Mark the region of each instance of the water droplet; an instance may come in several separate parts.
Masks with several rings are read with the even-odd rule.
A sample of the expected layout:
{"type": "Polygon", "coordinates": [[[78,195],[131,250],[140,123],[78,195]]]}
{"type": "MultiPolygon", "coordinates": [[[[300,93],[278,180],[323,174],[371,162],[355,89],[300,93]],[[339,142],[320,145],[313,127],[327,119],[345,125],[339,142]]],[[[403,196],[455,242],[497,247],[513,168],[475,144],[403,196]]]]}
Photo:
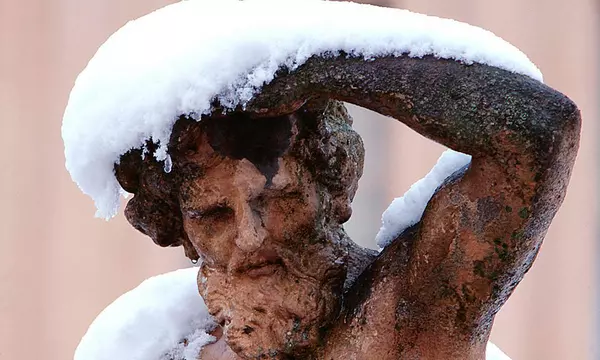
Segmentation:
{"type": "Polygon", "coordinates": [[[198,259],[193,259],[191,260],[192,264],[197,264],[198,263],[198,259]]]}
{"type": "Polygon", "coordinates": [[[168,154],[166,158],[164,161],[164,169],[165,173],[170,173],[172,169],[172,160],[170,156],[168,154]]]}

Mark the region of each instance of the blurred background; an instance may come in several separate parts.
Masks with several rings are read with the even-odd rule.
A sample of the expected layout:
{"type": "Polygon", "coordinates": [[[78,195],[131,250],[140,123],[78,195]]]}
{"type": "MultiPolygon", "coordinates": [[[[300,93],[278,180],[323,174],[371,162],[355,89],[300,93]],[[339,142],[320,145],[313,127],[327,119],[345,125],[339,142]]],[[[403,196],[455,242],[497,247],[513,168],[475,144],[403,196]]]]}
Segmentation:
{"type": "MultiPolygon", "coordinates": [[[[79,340],[97,314],[114,299],[149,276],[190,265],[180,249],[160,249],[128,225],[121,214],[109,222],[94,218],[93,202],[80,192],[64,168],[63,146],[60,131],[62,114],[75,78],[105,39],[130,19],[138,17],[173,1],[163,0],[0,0],[0,152],[3,156],[0,180],[0,359],[45,360],[70,359],[79,340]]],[[[552,226],[535,264],[496,319],[492,340],[515,360],[579,360],[598,359],[599,289],[598,203],[600,60],[600,3],[595,0],[506,0],[502,1],[452,0],[392,0],[373,2],[463,21],[489,29],[523,50],[543,71],[546,83],[571,97],[582,110],[584,122],[580,152],[567,197],[552,226]]],[[[373,239],[380,225],[380,215],[394,197],[399,196],[432,167],[443,148],[409,131],[402,125],[361,109],[351,107],[357,129],[364,136],[367,152],[366,168],[348,230],[357,242],[373,247],[373,239]]]]}

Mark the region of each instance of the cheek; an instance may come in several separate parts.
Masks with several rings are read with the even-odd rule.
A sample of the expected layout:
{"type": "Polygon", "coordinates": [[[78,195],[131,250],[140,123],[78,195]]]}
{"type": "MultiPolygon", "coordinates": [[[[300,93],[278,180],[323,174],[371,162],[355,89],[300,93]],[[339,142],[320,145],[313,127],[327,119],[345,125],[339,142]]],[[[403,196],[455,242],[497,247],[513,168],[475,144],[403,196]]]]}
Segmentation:
{"type": "Polygon", "coordinates": [[[234,241],[232,241],[236,233],[235,228],[232,224],[227,221],[209,221],[189,218],[184,220],[184,229],[190,241],[196,250],[203,258],[205,263],[214,267],[226,267],[232,254],[234,241]]]}
{"type": "Polygon", "coordinates": [[[306,236],[310,236],[315,227],[318,213],[318,208],[319,204],[316,200],[316,195],[307,195],[307,194],[274,200],[263,209],[262,217],[264,225],[271,238],[282,241],[299,240],[304,240],[302,235],[306,236]]]}

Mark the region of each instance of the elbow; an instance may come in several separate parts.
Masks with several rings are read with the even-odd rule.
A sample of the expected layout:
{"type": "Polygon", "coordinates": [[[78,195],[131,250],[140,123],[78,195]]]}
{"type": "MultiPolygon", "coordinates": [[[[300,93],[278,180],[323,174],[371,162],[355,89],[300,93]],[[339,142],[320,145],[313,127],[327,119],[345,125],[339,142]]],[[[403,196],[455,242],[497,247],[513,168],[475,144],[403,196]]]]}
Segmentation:
{"type": "Polygon", "coordinates": [[[575,160],[579,146],[581,129],[581,114],[575,103],[565,95],[544,85],[542,90],[533,96],[528,105],[528,114],[530,118],[521,123],[520,131],[525,136],[521,138],[525,154],[532,155],[537,169],[544,172],[551,171],[546,176],[552,176],[568,174],[569,176],[575,160]]]}
{"type": "Polygon", "coordinates": [[[553,107],[549,113],[549,123],[545,127],[544,136],[547,137],[546,145],[540,149],[540,155],[546,168],[554,172],[558,171],[570,177],[571,171],[574,164],[579,147],[582,121],[580,111],[574,102],[564,95],[559,93],[560,98],[555,102],[553,107]]]}
{"type": "Polygon", "coordinates": [[[560,93],[561,98],[557,104],[555,112],[552,120],[555,125],[555,129],[556,137],[563,140],[565,139],[574,144],[579,144],[579,141],[581,129],[581,113],[577,106],[571,99],[560,93]]]}
{"type": "Polygon", "coordinates": [[[539,142],[536,151],[535,161],[537,164],[534,179],[535,192],[533,208],[535,213],[537,208],[538,225],[544,223],[548,225],[565,198],[579,146],[582,120],[580,112],[576,105],[567,97],[560,93],[560,100],[552,102],[547,123],[540,122],[539,126],[543,126],[538,135],[539,142]]]}

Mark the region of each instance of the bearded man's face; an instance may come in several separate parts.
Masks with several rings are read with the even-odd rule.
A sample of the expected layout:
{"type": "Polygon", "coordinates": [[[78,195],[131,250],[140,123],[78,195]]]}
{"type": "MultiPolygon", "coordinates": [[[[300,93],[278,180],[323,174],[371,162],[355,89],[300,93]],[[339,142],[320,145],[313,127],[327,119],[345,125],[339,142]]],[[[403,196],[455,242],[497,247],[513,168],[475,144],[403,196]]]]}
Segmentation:
{"type": "Polygon", "coordinates": [[[161,246],[184,246],[187,256],[193,259],[202,257],[202,264],[198,279],[199,289],[211,313],[222,326],[227,343],[241,358],[302,358],[319,344],[321,333],[339,314],[349,258],[348,240],[341,226],[350,216],[350,205],[362,168],[362,144],[349,126],[349,120],[342,105],[334,106],[276,118],[257,119],[235,114],[199,121],[183,119],[175,125],[169,148],[173,172],[165,173],[162,165],[149,156],[141,157],[141,151],[128,153],[115,168],[117,177],[124,189],[136,195],[128,202],[125,214],[130,223],[161,246]],[[318,180],[307,165],[315,162],[327,163],[318,180]]]}
{"type": "MultiPolygon", "coordinates": [[[[202,169],[197,176],[188,178],[180,187],[179,201],[184,230],[189,240],[203,261],[198,280],[199,289],[211,313],[224,328],[229,346],[240,355],[247,358],[302,356],[304,350],[318,343],[320,330],[331,322],[339,312],[342,289],[345,278],[346,250],[335,237],[339,224],[327,224],[329,208],[325,191],[313,178],[305,165],[284,151],[273,159],[270,165],[260,161],[252,162],[244,157],[224,156],[222,151],[214,150],[227,145],[215,140],[210,133],[201,136],[193,155],[187,160],[202,169]]],[[[286,141],[289,148],[293,136],[286,141]]]]}

